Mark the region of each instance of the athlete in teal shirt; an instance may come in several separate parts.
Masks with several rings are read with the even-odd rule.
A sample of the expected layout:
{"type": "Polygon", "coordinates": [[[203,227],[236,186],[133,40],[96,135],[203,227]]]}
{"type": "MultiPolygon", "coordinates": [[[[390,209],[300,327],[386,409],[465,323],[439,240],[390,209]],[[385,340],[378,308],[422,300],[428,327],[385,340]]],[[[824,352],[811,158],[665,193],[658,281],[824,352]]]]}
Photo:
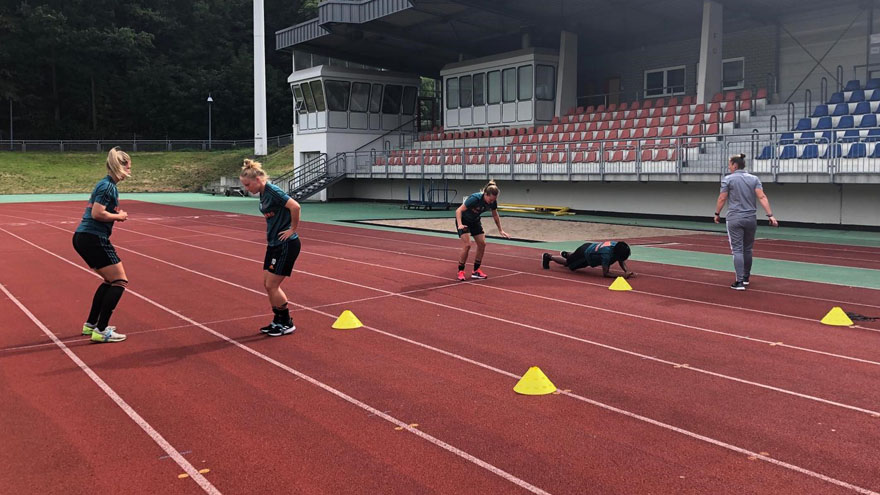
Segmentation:
{"type": "Polygon", "coordinates": [[[266,220],[267,236],[267,247],[263,265],[264,273],[264,285],[270,301],[274,315],[273,322],[259,330],[272,337],[288,335],[296,329],[289,313],[287,296],[280,288],[281,283],[292,274],[293,267],[301,249],[301,242],[296,231],[299,224],[301,207],[298,202],[291,198],[279,188],[268,181],[268,177],[259,162],[245,159],[239,179],[248,192],[260,195],[260,210],[266,220]]]}
{"type": "Polygon", "coordinates": [[[610,272],[610,267],[614,262],[618,263],[623,271],[623,277],[628,278],[635,275],[625,267],[631,251],[627,243],[622,241],[604,241],[592,243],[584,243],[571,253],[563,251],[559,256],[554,256],[549,253],[542,254],[542,265],[544,269],[549,269],[551,261],[564,266],[573,271],[586,267],[602,266],[603,276],[611,278],[617,277],[610,272]]]}

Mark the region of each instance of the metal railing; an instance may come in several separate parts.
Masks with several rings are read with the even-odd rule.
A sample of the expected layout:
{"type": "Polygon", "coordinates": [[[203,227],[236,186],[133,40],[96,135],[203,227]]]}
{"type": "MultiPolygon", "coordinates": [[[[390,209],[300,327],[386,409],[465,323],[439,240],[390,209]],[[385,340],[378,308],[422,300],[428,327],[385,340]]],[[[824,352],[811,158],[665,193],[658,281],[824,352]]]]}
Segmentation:
{"type": "Polygon", "coordinates": [[[337,156],[339,171],[351,178],[449,179],[484,180],[565,180],[590,181],[645,180],[714,181],[728,173],[727,162],[731,155],[742,153],[747,155],[748,171],[765,176],[764,180],[775,181],[786,175],[826,175],[829,182],[841,174],[857,174],[871,176],[863,180],[872,183],[880,182],[880,158],[869,157],[871,143],[857,143],[866,147],[866,156],[847,158],[847,149],[856,144],[817,138],[810,142],[816,146],[815,155],[802,159],[807,143],[795,144],[797,140],[790,142],[796,149],[793,157],[789,150],[782,154],[788,142],[780,142],[778,133],[752,132],[752,134],[717,136],[688,136],[656,140],[600,141],[426,149],[399,151],[362,151],[342,153],[337,156]]]}
{"type": "MultiPolygon", "coordinates": [[[[112,147],[121,146],[125,151],[138,152],[201,151],[240,149],[254,146],[254,139],[236,140],[167,140],[115,139],[108,140],[0,140],[0,151],[15,151],[26,152],[30,151],[55,152],[96,152],[109,151],[112,147]]],[[[267,138],[267,144],[271,147],[283,147],[293,143],[293,134],[287,134],[267,138]]]]}

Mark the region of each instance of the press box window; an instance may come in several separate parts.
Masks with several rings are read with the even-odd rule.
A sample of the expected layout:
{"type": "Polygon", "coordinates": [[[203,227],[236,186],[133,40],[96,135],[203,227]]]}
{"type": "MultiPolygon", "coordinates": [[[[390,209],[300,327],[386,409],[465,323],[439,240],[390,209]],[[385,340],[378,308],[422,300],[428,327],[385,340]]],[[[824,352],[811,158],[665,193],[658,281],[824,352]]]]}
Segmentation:
{"type": "Polygon", "coordinates": [[[356,82],[352,84],[350,107],[349,107],[352,112],[366,112],[369,106],[370,92],[370,84],[366,83],[356,82]]]}
{"type": "Polygon", "coordinates": [[[555,71],[553,66],[547,65],[536,65],[535,92],[535,96],[537,100],[554,100],[555,96],[555,71]]]}
{"type": "Polygon", "coordinates": [[[487,100],[489,104],[497,104],[501,102],[501,75],[500,71],[492,71],[487,73],[487,83],[488,81],[487,90],[487,100]]]}
{"type": "Polygon", "coordinates": [[[402,86],[398,85],[386,85],[384,91],[382,107],[382,113],[387,115],[390,114],[399,114],[400,110],[402,94],[402,86]]]}
{"type": "Polygon", "coordinates": [[[344,112],[348,110],[348,103],[351,84],[347,81],[326,80],[325,83],[327,103],[327,108],[332,111],[344,112]]]}
{"type": "Polygon", "coordinates": [[[406,86],[403,90],[403,109],[402,113],[406,115],[413,115],[415,112],[415,108],[417,93],[417,88],[413,86],[406,86]]]}
{"type": "Polygon", "coordinates": [[[533,68],[530,64],[526,66],[520,66],[518,69],[518,99],[521,101],[530,100],[532,99],[533,77],[533,68]]]}
{"type": "Polygon", "coordinates": [[[744,58],[740,57],[735,59],[727,59],[722,62],[722,73],[723,83],[722,85],[724,90],[732,90],[744,88],[744,58]]]}
{"type": "Polygon", "coordinates": [[[460,104],[460,108],[472,107],[472,92],[473,88],[472,83],[472,76],[462,76],[459,80],[460,104]]]}
{"type": "Polygon", "coordinates": [[[309,83],[313,94],[317,111],[322,112],[326,110],[326,106],[325,101],[323,88],[320,80],[314,80],[309,83]]]}
{"type": "Polygon", "coordinates": [[[454,109],[458,108],[459,104],[459,81],[457,77],[448,78],[446,82],[446,101],[447,109],[454,109]]]}
{"type": "Polygon", "coordinates": [[[473,75],[473,106],[483,106],[485,102],[484,95],[485,74],[483,73],[473,75]]]}
{"type": "Polygon", "coordinates": [[[503,91],[503,100],[505,103],[516,101],[517,92],[516,77],[516,68],[504,69],[502,73],[503,91]]]}
{"type": "Polygon", "coordinates": [[[372,113],[380,113],[381,107],[382,92],[383,86],[380,84],[372,84],[372,89],[370,97],[370,104],[369,111],[372,113]]]}

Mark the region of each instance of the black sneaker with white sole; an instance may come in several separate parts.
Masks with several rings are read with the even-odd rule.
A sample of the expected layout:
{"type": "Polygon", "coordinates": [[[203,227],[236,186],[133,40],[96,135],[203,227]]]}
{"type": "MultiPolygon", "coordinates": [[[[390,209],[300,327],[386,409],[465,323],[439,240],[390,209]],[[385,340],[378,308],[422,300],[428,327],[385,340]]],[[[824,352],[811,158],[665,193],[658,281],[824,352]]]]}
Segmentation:
{"type": "Polygon", "coordinates": [[[742,282],[744,286],[748,286],[750,282],[749,281],[749,277],[747,276],[743,278],[742,282]]]}
{"type": "Polygon", "coordinates": [[[286,335],[294,332],[296,328],[292,321],[292,320],[285,324],[273,323],[274,326],[267,333],[268,336],[275,337],[286,335]]]}
{"type": "Polygon", "coordinates": [[[736,281],[730,285],[730,288],[736,290],[742,291],[746,290],[746,288],[743,282],[741,281],[736,281]]]}
{"type": "Polygon", "coordinates": [[[274,322],[271,323],[261,328],[260,327],[260,332],[265,334],[270,332],[277,324],[274,322]]]}

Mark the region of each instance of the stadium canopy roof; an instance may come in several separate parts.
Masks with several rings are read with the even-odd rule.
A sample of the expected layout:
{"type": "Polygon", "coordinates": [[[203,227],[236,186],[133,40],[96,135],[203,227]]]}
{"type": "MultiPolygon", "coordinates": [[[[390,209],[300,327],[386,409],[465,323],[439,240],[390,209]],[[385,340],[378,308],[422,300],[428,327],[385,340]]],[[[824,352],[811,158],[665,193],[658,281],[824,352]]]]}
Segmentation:
{"type": "MultiPolygon", "coordinates": [[[[522,48],[522,35],[528,33],[533,47],[558,48],[560,29],[578,33],[581,50],[593,54],[623,50],[661,41],[666,42],[700,37],[702,20],[702,0],[328,0],[319,4],[319,17],[276,32],[276,50],[295,49],[373,66],[436,77],[444,64],[522,48]]],[[[775,22],[783,13],[827,4],[826,0],[718,0],[724,7],[724,30],[733,31],[775,22]]]]}

